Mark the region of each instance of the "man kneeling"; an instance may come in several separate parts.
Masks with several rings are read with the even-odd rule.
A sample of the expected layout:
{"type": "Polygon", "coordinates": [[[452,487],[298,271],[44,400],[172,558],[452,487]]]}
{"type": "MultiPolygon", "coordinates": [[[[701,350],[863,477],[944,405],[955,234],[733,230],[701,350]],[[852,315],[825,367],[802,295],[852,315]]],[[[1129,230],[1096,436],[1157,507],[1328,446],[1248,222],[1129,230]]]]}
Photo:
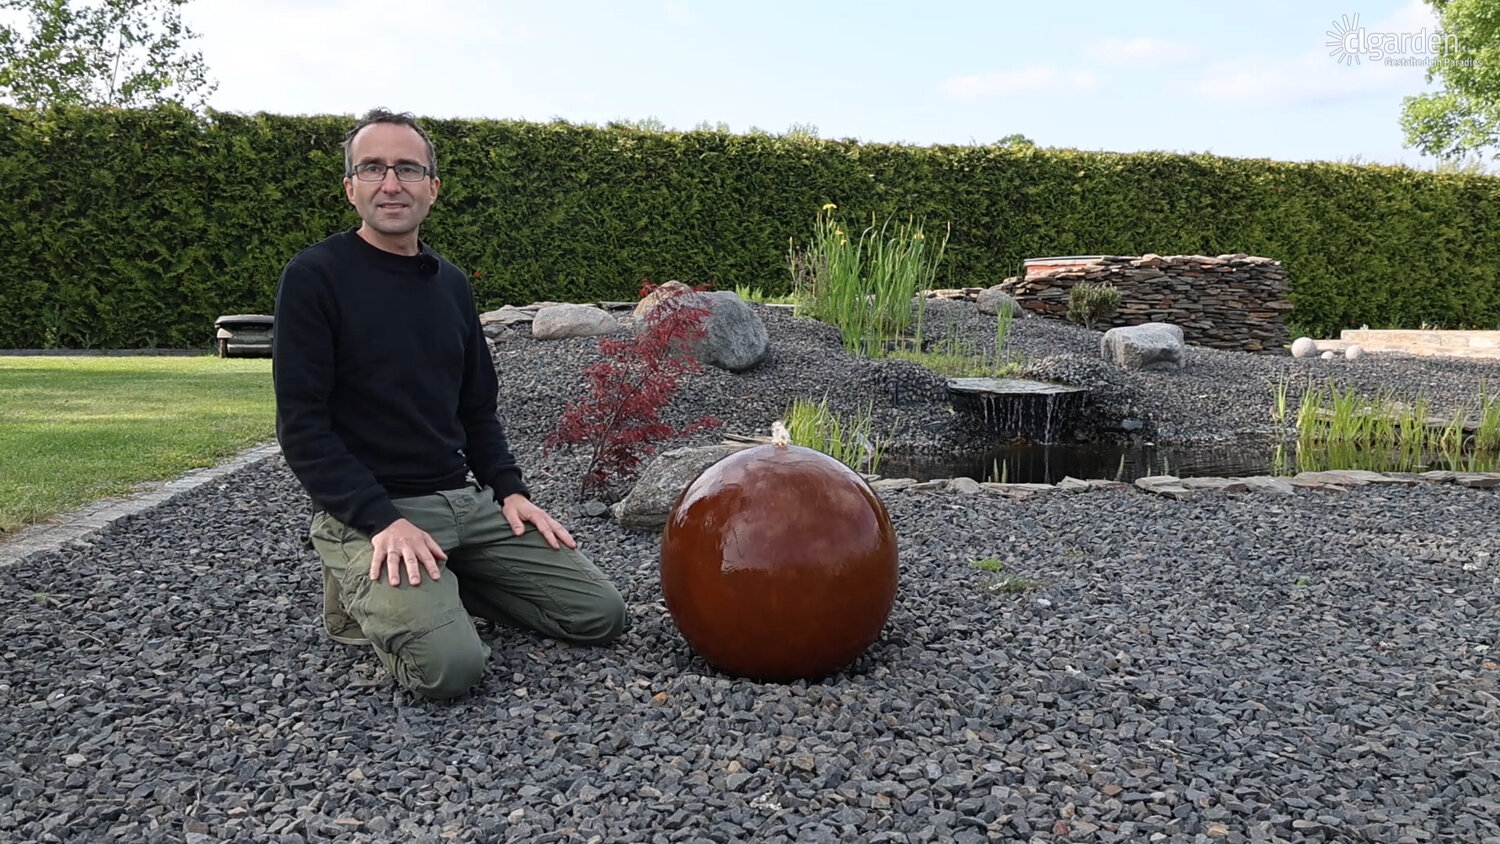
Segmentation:
{"type": "Polygon", "coordinates": [[[469,617],[473,615],[579,644],[609,644],[625,627],[626,609],[618,591],[580,551],[568,530],[533,502],[497,417],[498,381],[466,274],[419,240],[419,228],[438,195],[440,183],[433,144],[411,115],[376,109],[359,121],[344,138],[344,190],[363,223],[303,250],[286,265],[278,283],[274,316],[273,377],[277,406],[277,434],[286,462],[315,504],[311,538],[323,564],[325,630],[339,642],[370,645],[401,685],[431,699],[463,694],[481,679],[488,654],[469,617]]]}

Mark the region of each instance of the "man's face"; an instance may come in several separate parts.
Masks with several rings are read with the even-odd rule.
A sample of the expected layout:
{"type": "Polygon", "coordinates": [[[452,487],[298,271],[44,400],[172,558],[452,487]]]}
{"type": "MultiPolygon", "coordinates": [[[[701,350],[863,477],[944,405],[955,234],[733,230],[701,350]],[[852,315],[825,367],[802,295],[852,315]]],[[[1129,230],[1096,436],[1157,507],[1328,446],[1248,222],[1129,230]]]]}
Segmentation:
{"type": "MultiPolygon", "coordinates": [[[[347,198],[370,228],[384,235],[401,236],[416,231],[427,215],[439,192],[440,180],[430,176],[414,182],[400,182],[394,169],[388,169],[381,181],[369,182],[346,176],[344,182],[347,198]]],[[[431,167],[422,138],[411,127],[395,124],[375,123],[363,128],[350,142],[350,157],[354,168],[364,163],[381,163],[393,167],[399,164],[416,164],[431,167]]]]}

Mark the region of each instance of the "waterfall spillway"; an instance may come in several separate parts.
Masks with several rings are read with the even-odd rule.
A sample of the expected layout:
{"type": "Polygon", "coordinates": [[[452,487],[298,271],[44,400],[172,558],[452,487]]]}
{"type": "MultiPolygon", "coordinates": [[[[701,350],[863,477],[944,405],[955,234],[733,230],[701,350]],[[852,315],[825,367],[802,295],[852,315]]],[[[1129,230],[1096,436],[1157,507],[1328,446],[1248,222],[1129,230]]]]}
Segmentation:
{"type": "Polygon", "coordinates": [[[955,409],[975,416],[985,429],[999,436],[1020,437],[1043,443],[1052,443],[1067,430],[1077,415],[1088,392],[1086,388],[1013,378],[952,378],[948,383],[950,397],[955,409]]]}

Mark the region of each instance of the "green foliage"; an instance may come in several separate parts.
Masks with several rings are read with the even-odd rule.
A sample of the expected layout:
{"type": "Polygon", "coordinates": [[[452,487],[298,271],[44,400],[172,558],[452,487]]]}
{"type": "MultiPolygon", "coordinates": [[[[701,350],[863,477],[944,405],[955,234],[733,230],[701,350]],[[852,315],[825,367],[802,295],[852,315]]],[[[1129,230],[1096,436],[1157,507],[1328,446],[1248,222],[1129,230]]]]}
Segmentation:
{"type": "Polygon", "coordinates": [[[1099,321],[1117,312],[1122,298],[1119,290],[1112,285],[1081,282],[1070,288],[1068,307],[1066,315],[1070,321],[1081,324],[1092,331],[1099,321]]]}
{"type": "MultiPolygon", "coordinates": [[[[1491,394],[1482,386],[1474,399],[1448,397],[1453,412],[1445,419],[1433,419],[1430,414],[1431,400],[1421,393],[1411,401],[1401,401],[1389,390],[1368,399],[1352,387],[1342,388],[1330,382],[1326,387],[1311,386],[1302,394],[1296,421],[1298,471],[1353,468],[1380,471],[1412,471],[1428,467],[1436,462],[1454,470],[1491,471],[1500,463],[1500,394],[1491,394]]],[[[1284,403],[1281,391],[1275,401],[1284,403]]]]}
{"type": "Polygon", "coordinates": [[[898,348],[885,352],[883,356],[917,363],[936,373],[949,377],[1003,377],[1016,374],[1023,368],[1024,361],[1012,358],[1006,346],[1014,316],[1008,308],[1002,308],[997,317],[994,352],[984,348],[974,348],[971,344],[963,342],[955,320],[944,337],[926,349],[908,349],[898,348]]]}
{"type": "Polygon", "coordinates": [[[807,315],[839,327],[846,349],[879,354],[887,342],[899,339],[913,319],[912,304],[915,299],[920,309],[923,302],[917,293],[932,286],[947,240],[946,235],[935,247],[927,240],[921,225],[912,221],[892,227],[890,219],[876,231],[873,220],[855,239],[848,226],[829,213],[837,208],[830,202],[819,211],[810,245],[800,252],[793,247],[789,259],[798,300],[805,304],[807,315]]]}
{"type": "Polygon", "coordinates": [[[883,455],[884,446],[873,432],[872,408],[868,408],[851,419],[843,419],[830,409],[826,395],[818,404],[804,399],[796,399],[786,412],[786,428],[793,444],[821,451],[857,471],[876,473],[883,455]]]}
{"type": "MultiPolygon", "coordinates": [[[[541,301],[633,300],[642,276],[731,289],[744,285],[774,297],[792,293],[787,244],[806,240],[808,213],[837,197],[847,220],[953,220],[935,286],[984,287],[1019,273],[1025,258],[1069,254],[1258,254],[1284,262],[1300,332],[1327,337],[1348,326],[1500,328],[1500,178],[1389,167],[1277,162],[1152,153],[1123,155],[1011,145],[914,147],[715,131],[665,132],[484,120],[427,120],[443,165],[442,193],[423,231],[424,239],[472,276],[481,308],[541,301]]],[[[41,111],[0,108],[0,341],[0,347],[209,347],[213,318],[226,313],[270,313],[279,271],[299,249],[359,221],[341,192],[341,140],[353,116],[199,115],[176,105],[135,110],[60,107],[41,111]]]]}
{"type": "Polygon", "coordinates": [[[182,22],[180,8],[190,0],[111,0],[94,4],[75,0],[0,0],[0,12],[23,15],[26,22],[20,27],[0,24],[0,95],[25,108],[40,108],[61,105],[136,107],[168,101],[189,107],[201,107],[217,85],[209,81],[202,55],[185,46],[197,36],[182,22]]]}
{"type": "Polygon", "coordinates": [[[736,285],[734,292],[744,301],[749,302],[767,304],[795,304],[795,297],[789,294],[780,296],[770,296],[761,287],[751,287],[744,285],[736,285]]]}
{"type": "Polygon", "coordinates": [[[970,566],[985,573],[979,587],[981,591],[992,594],[1017,594],[1040,589],[1044,584],[1040,581],[1011,574],[1005,574],[1006,564],[995,556],[973,561],[970,566]]]}
{"type": "Polygon", "coordinates": [[[1500,0],[1428,0],[1439,20],[1435,36],[1441,50],[1427,72],[1427,81],[1442,80],[1442,90],[1404,98],[1401,122],[1407,146],[1415,147],[1425,154],[1448,159],[1460,159],[1478,151],[1500,147],[1500,0]]]}

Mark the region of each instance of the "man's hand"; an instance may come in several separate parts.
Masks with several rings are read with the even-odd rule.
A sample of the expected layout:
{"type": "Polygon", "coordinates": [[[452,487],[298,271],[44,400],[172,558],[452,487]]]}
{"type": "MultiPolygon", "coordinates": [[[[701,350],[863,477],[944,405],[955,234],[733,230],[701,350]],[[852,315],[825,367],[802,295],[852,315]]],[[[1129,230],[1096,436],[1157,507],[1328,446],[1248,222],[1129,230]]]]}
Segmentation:
{"type": "Polygon", "coordinates": [[[421,582],[420,571],[423,567],[433,580],[440,579],[440,570],[437,561],[447,561],[447,556],[438,543],[427,533],[402,517],[372,537],[373,551],[369,575],[371,580],[379,580],[382,566],[388,569],[388,580],[391,586],[399,586],[402,568],[406,571],[411,585],[417,585],[421,582]]]}
{"type": "Polygon", "coordinates": [[[553,549],[559,549],[559,541],[571,549],[576,547],[576,542],[567,530],[547,513],[522,494],[514,493],[505,498],[502,504],[502,509],[513,531],[518,537],[525,532],[524,522],[532,522],[553,549]]]}

